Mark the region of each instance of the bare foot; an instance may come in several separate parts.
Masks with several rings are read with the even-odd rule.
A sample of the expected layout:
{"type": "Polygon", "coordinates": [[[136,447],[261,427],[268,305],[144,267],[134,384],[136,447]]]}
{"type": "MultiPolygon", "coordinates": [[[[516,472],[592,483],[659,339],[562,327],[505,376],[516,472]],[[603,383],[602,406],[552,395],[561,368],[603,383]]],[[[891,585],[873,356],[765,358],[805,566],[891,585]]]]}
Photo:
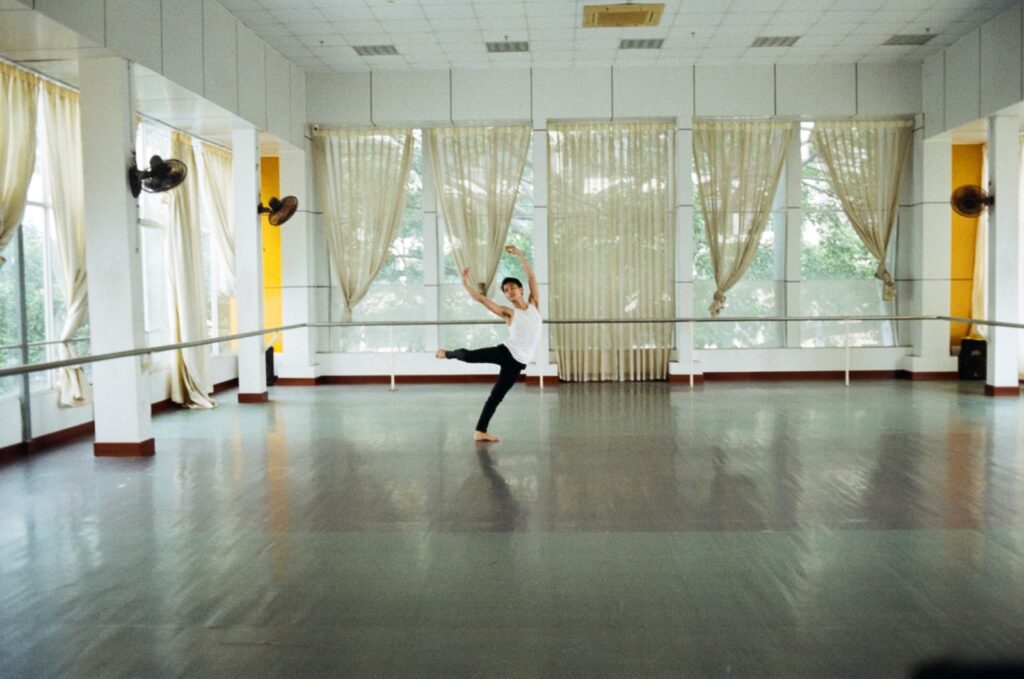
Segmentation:
{"type": "Polygon", "coordinates": [[[436,353],[435,354],[436,358],[441,359],[446,359],[447,357],[447,353],[445,349],[438,349],[436,353]]]}
{"type": "Polygon", "coordinates": [[[474,442],[498,442],[501,440],[499,438],[491,434],[485,432],[476,431],[474,434],[474,442]]]}

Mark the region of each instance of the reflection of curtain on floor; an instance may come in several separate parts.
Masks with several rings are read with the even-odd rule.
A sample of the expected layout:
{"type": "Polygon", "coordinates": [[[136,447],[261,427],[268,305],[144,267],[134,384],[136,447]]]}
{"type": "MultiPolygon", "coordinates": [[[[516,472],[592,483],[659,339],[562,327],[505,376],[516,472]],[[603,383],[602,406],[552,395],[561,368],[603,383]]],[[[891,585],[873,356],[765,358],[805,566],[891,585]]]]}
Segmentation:
{"type": "MultiPolygon", "coordinates": [[[[670,124],[657,123],[550,125],[549,130],[549,256],[551,316],[560,319],[633,319],[672,318],[674,311],[673,153],[675,128],[670,124]]],[[[561,379],[569,381],[623,381],[665,379],[672,342],[671,324],[583,324],[553,326],[552,333],[561,379]]]]}

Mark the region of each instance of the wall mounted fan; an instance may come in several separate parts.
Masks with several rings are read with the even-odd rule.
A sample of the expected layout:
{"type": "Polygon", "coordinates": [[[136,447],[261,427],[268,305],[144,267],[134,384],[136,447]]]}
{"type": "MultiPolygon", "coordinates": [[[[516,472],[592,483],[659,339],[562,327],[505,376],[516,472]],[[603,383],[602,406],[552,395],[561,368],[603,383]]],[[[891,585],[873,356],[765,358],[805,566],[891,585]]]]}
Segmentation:
{"type": "Polygon", "coordinates": [[[985,208],[994,205],[994,196],[987,194],[981,187],[974,185],[964,185],[955,189],[951,195],[950,202],[952,209],[959,215],[970,218],[979,216],[985,208]]]}
{"type": "Polygon", "coordinates": [[[280,226],[290,219],[296,211],[298,206],[298,199],[294,196],[287,196],[282,199],[273,196],[269,201],[269,207],[264,206],[260,201],[257,210],[259,214],[268,214],[268,221],[273,226],[280,226]]]}
{"type": "Polygon", "coordinates": [[[144,171],[138,168],[133,155],[133,162],[128,171],[129,183],[133,197],[137,198],[142,190],[152,193],[159,193],[173,189],[183,182],[187,175],[187,166],[178,159],[163,159],[157,155],[153,155],[150,160],[150,167],[144,171]]]}

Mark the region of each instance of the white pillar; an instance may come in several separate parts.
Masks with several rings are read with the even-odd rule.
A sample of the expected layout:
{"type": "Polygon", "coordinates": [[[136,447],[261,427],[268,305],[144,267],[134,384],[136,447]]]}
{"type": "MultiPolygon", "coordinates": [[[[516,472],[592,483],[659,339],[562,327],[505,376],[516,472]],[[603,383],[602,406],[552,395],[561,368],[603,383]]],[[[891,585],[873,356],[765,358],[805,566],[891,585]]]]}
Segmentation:
{"type": "MultiPolygon", "coordinates": [[[[694,296],[693,263],[694,248],[693,235],[693,220],[694,214],[692,168],[692,127],[676,130],[675,216],[675,313],[677,317],[694,317],[694,296]]],[[[696,362],[691,355],[691,323],[675,324],[676,363],[669,366],[670,375],[689,375],[692,365],[695,373],[699,371],[696,362]]],[[[690,125],[688,121],[682,124],[690,125]]]]}
{"type": "MultiPolygon", "coordinates": [[[[315,280],[312,231],[315,215],[299,211],[282,227],[281,241],[283,325],[288,325],[311,322],[315,317],[315,280]]],[[[284,334],[281,377],[304,380],[315,380],[318,375],[315,357],[314,329],[301,328],[288,331],[284,334]]],[[[280,154],[281,192],[285,195],[295,195],[299,202],[300,210],[311,210],[311,194],[307,189],[307,152],[291,151],[280,154]]]]}
{"type": "MultiPolygon", "coordinates": [[[[443,254],[443,236],[440,231],[441,226],[438,216],[438,208],[431,146],[428,141],[429,130],[424,130],[422,141],[422,176],[421,211],[423,246],[423,261],[425,312],[423,320],[438,321],[440,316],[440,287],[443,282],[444,261],[443,254]]],[[[443,335],[441,326],[423,326],[423,338],[425,350],[431,354],[438,348],[444,346],[440,339],[443,335]]]]}
{"type": "MultiPolygon", "coordinates": [[[[254,128],[233,130],[232,138],[235,230],[235,271],[238,329],[239,333],[257,330],[263,327],[262,227],[258,212],[260,176],[259,171],[258,134],[254,128]]],[[[264,339],[261,335],[239,340],[238,357],[239,387],[238,399],[240,403],[264,402],[268,400],[266,381],[264,339]]]]}
{"type": "MultiPolygon", "coordinates": [[[[952,153],[950,140],[946,138],[923,139],[923,131],[917,128],[914,133],[914,149],[908,170],[912,175],[913,193],[909,210],[911,219],[900,223],[897,268],[896,272],[899,288],[897,302],[900,313],[910,315],[948,315],[950,308],[951,237],[952,231],[951,211],[948,203],[952,181],[952,153]]],[[[909,325],[912,355],[905,358],[901,366],[912,373],[947,373],[956,371],[956,359],[949,354],[949,323],[922,320],[909,325]]]]}
{"type": "MultiPolygon", "coordinates": [[[[130,63],[120,57],[83,59],[79,66],[84,174],[85,217],[91,351],[95,354],[128,350],[145,346],[144,310],[137,203],[131,194],[126,175],[131,161],[135,127],[130,63]]],[[[141,356],[94,363],[93,370],[95,436],[94,451],[96,455],[153,455],[156,446],[150,432],[151,407],[147,376],[142,368],[141,356]]]]}
{"type": "MultiPolygon", "coordinates": [[[[782,241],[784,249],[784,268],[783,273],[785,304],[784,310],[786,316],[799,316],[801,309],[800,302],[802,274],[801,267],[802,227],[802,169],[801,132],[798,126],[787,150],[787,154],[784,179],[785,231],[782,241]]],[[[786,323],[785,346],[789,348],[800,348],[806,324],[798,322],[786,323]]],[[[780,248],[780,241],[777,237],[775,247],[780,248]]]]}
{"type": "MultiPolygon", "coordinates": [[[[988,318],[997,321],[1017,322],[1020,275],[1017,265],[1019,240],[1020,200],[1019,196],[1020,164],[1019,116],[994,116],[989,119],[989,189],[996,199],[989,213],[988,276],[988,318]]],[[[988,337],[986,395],[1019,395],[1017,342],[1019,330],[1010,328],[990,327],[988,337]]]]}
{"type": "MultiPolygon", "coordinates": [[[[532,136],[533,168],[534,184],[533,188],[534,198],[533,247],[534,260],[532,264],[540,290],[541,310],[543,318],[549,318],[551,306],[548,257],[548,146],[546,129],[535,129],[532,136]]],[[[557,374],[550,363],[550,340],[553,326],[545,326],[536,355],[536,365],[528,367],[527,375],[548,376],[557,374]]]]}

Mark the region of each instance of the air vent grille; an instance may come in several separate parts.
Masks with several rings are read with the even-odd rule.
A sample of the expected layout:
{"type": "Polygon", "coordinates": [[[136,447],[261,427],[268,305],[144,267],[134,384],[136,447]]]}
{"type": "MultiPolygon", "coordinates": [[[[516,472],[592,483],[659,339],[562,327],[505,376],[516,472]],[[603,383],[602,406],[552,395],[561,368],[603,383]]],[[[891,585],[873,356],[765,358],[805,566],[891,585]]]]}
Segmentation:
{"type": "Polygon", "coordinates": [[[616,27],[634,27],[655,26],[659,24],[664,8],[663,2],[655,4],[630,4],[584,5],[583,28],[616,27]]]}
{"type": "Polygon", "coordinates": [[[504,53],[525,52],[529,52],[529,43],[525,41],[505,41],[501,42],[491,42],[485,43],[488,52],[495,53],[504,53]]]}
{"type": "Polygon", "coordinates": [[[917,46],[924,45],[934,38],[935,34],[897,34],[890,37],[883,45],[890,46],[917,46]]]}
{"type": "Polygon", "coordinates": [[[398,51],[394,45],[370,45],[368,46],[354,46],[353,48],[358,55],[363,56],[383,56],[398,55],[398,51]]]}
{"type": "Polygon", "coordinates": [[[623,39],[620,43],[620,49],[659,49],[663,46],[664,39],[623,39]]]}
{"type": "Polygon", "coordinates": [[[792,46],[799,40],[799,36],[763,36],[755,39],[750,46],[755,48],[762,47],[788,47],[792,46]]]}

